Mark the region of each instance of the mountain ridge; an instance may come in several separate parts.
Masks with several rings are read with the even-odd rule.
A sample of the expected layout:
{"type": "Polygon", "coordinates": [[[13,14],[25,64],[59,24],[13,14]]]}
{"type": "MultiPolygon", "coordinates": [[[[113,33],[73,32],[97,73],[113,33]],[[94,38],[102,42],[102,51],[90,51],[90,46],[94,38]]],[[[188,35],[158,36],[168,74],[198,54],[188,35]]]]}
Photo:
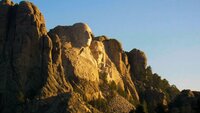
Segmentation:
{"type": "Polygon", "coordinates": [[[108,113],[110,112],[121,113],[136,112],[163,113],[167,112],[175,113],[198,112],[200,100],[198,92],[184,91],[180,92],[174,85],[170,85],[166,79],[162,79],[158,74],[152,72],[151,67],[147,65],[147,59],[144,52],[134,49],[129,52],[125,52],[122,47],[120,42],[115,39],[110,39],[105,36],[101,36],[95,37],[88,25],[80,22],[70,26],[58,26],[52,29],[48,32],[46,29],[45,20],[42,14],[36,6],[30,2],[26,1],[15,4],[9,0],[2,0],[0,3],[0,73],[1,80],[0,91],[0,112],[5,113],[53,113],[77,113],[92,112],[97,113],[104,112],[108,113]],[[184,102],[188,102],[188,104],[179,105],[179,101],[183,99],[184,102]],[[189,107],[195,103],[195,107],[189,107]],[[186,109],[181,109],[186,107],[186,109]]]}

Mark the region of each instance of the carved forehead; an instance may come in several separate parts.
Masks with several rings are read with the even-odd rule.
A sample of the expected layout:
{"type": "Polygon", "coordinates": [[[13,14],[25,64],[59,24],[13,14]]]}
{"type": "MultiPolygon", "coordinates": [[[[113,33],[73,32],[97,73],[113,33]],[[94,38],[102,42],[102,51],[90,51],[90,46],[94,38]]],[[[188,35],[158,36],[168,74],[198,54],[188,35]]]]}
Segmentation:
{"type": "Polygon", "coordinates": [[[87,32],[92,33],[92,31],[88,25],[84,23],[77,23],[73,25],[73,27],[75,30],[82,31],[89,31],[87,32]]]}

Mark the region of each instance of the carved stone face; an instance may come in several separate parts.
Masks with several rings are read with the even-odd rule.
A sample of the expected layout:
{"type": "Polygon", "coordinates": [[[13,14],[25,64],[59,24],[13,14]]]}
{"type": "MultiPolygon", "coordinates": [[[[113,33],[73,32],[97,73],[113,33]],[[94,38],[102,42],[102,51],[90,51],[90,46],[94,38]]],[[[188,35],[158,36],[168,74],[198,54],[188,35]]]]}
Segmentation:
{"type": "Polygon", "coordinates": [[[102,63],[104,56],[104,46],[102,42],[97,41],[93,41],[90,47],[91,50],[93,55],[96,60],[98,64],[102,63]]]}
{"type": "Polygon", "coordinates": [[[86,24],[80,23],[76,23],[78,24],[74,24],[73,27],[73,33],[75,46],[80,47],[86,47],[90,46],[92,39],[92,32],[88,25],[86,24]]]}

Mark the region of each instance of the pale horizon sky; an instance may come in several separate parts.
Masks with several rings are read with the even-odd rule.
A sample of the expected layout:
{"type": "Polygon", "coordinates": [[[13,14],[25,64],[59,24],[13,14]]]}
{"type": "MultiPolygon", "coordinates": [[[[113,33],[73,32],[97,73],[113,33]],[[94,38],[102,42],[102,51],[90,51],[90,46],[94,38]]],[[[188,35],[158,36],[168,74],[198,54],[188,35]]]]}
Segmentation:
{"type": "MultiPolygon", "coordinates": [[[[200,18],[200,0],[87,0],[83,1],[73,0],[48,0],[50,1],[42,0],[28,0],[35,4],[38,7],[45,17],[47,29],[51,29],[58,25],[73,25],[74,23],[81,22],[87,23],[91,28],[95,36],[104,35],[108,36],[110,38],[114,38],[120,41],[125,51],[129,51],[134,48],[140,49],[146,53],[148,60],[148,65],[151,65],[154,72],[159,74],[162,78],[166,78],[171,84],[175,84],[180,90],[185,89],[197,90],[200,91],[200,18]]],[[[17,3],[21,0],[12,0],[17,3]]]]}

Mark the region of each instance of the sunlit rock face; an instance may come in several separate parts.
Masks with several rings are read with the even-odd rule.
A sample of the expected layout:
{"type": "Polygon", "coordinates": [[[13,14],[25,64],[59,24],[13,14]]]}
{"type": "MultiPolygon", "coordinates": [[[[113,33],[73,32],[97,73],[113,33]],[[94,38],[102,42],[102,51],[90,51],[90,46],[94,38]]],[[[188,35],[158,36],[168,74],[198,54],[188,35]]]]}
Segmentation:
{"type": "Polygon", "coordinates": [[[102,64],[105,64],[105,54],[106,56],[104,46],[102,42],[97,41],[93,41],[90,47],[91,50],[93,55],[96,60],[99,67],[101,67],[101,65],[105,66],[102,64]]]}
{"type": "Polygon", "coordinates": [[[133,82],[131,80],[129,72],[129,67],[126,54],[122,50],[121,46],[117,41],[107,39],[99,41],[93,37],[91,30],[87,24],[78,23],[71,26],[58,26],[51,30],[50,30],[49,34],[53,34],[58,36],[61,40],[62,56],[62,61],[64,68],[65,74],[74,88],[81,91],[87,100],[91,101],[100,98],[107,98],[108,95],[103,92],[99,89],[98,85],[102,84],[102,79],[104,82],[105,85],[108,81],[108,85],[113,82],[114,82],[120,90],[127,93],[129,99],[135,101],[137,104],[139,100],[138,95],[133,82]],[[118,47],[121,49],[114,49],[118,47]]]}
{"type": "Polygon", "coordinates": [[[98,81],[99,77],[98,74],[98,70],[97,63],[93,56],[92,55],[89,47],[91,43],[92,39],[92,34],[91,30],[88,26],[87,24],[82,23],[78,23],[71,26],[59,26],[53,29],[48,33],[53,34],[57,34],[60,39],[62,43],[62,55],[63,63],[65,67],[67,70],[65,70],[67,76],[71,77],[75,76],[81,78],[81,79],[85,79],[89,81],[98,81]],[[73,73],[69,73],[69,72],[67,68],[68,66],[69,68],[69,61],[73,67],[74,68],[69,70],[73,70],[73,73]]]}
{"type": "Polygon", "coordinates": [[[61,40],[62,44],[64,44],[66,48],[67,47],[80,48],[78,49],[90,46],[92,39],[92,32],[88,25],[84,23],[77,23],[71,26],[58,26],[51,30],[49,31],[52,33],[54,33],[58,35],[61,40]]]}
{"type": "Polygon", "coordinates": [[[74,45],[74,46],[79,47],[86,47],[90,46],[92,39],[92,31],[87,24],[81,23],[77,23],[72,26],[72,30],[74,38],[73,37],[74,45]]]}
{"type": "Polygon", "coordinates": [[[90,48],[94,57],[97,62],[99,73],[100,78],[102,77],[100,76],[105,76],[106,81],[110,82],[114,81],[120,88],[124,90],[124,84],[122,78],[120,74],[116,68],[114,64],[108,57],[106,53],[105,54],[104,44],[102,42],[94,40],[91,45],[90,48]]]}
{"type": "Polygon", "coordinates": [[[97,63],[93,56],[89,47],[91,43],[92,39],[92,34],[91,30],[88,26],[87,24],[82,23],[78,23],[71,26],[59,26],[51,30],[50,30],[49,34],[53,34],[58,36],[61,40],[62,56],[61,56],[65,74],[66,76],[69,80],[73,87],[77,87],[74,89],[81,90],[82,90],[83,94],[87,99],[88,100],[96,99],[103,96],[101,94],[98,87],[99,80],[99,76],[97,63]]]}
{"type": "MultiPolygon", "coordinates": [[[[130,72],[130,67],[128,63],[128,58],[126,54],[123,50],[121,45],[118,41],[114,39],[110,39],[105,36],[98,36],[100,37],[95,37],[94,40],[103,43],[104,47],[105,55],[103,55],[105,58],[105,62],[104,66],[106,67],[107,66],[108,69],[112,69],[114,71],[111,71],[113,75],[113,76],[117,78],[116,74],[117,76],[118,74],[123,81],[124,87],[124,88],[127,92],[127,93],[130,97],[130,98],[134,99],[135,103],[138,103],[139,101],[139,97],[134,84],[131,79],[130,72]],[[108,68],[109,67],[115,67],[113,68],[108,68]]],[[[93,44],[96,45],[101,45],[99,44],[93,44]]],[[[97,46],[96,48],[98,48],[97,46]]]]}

